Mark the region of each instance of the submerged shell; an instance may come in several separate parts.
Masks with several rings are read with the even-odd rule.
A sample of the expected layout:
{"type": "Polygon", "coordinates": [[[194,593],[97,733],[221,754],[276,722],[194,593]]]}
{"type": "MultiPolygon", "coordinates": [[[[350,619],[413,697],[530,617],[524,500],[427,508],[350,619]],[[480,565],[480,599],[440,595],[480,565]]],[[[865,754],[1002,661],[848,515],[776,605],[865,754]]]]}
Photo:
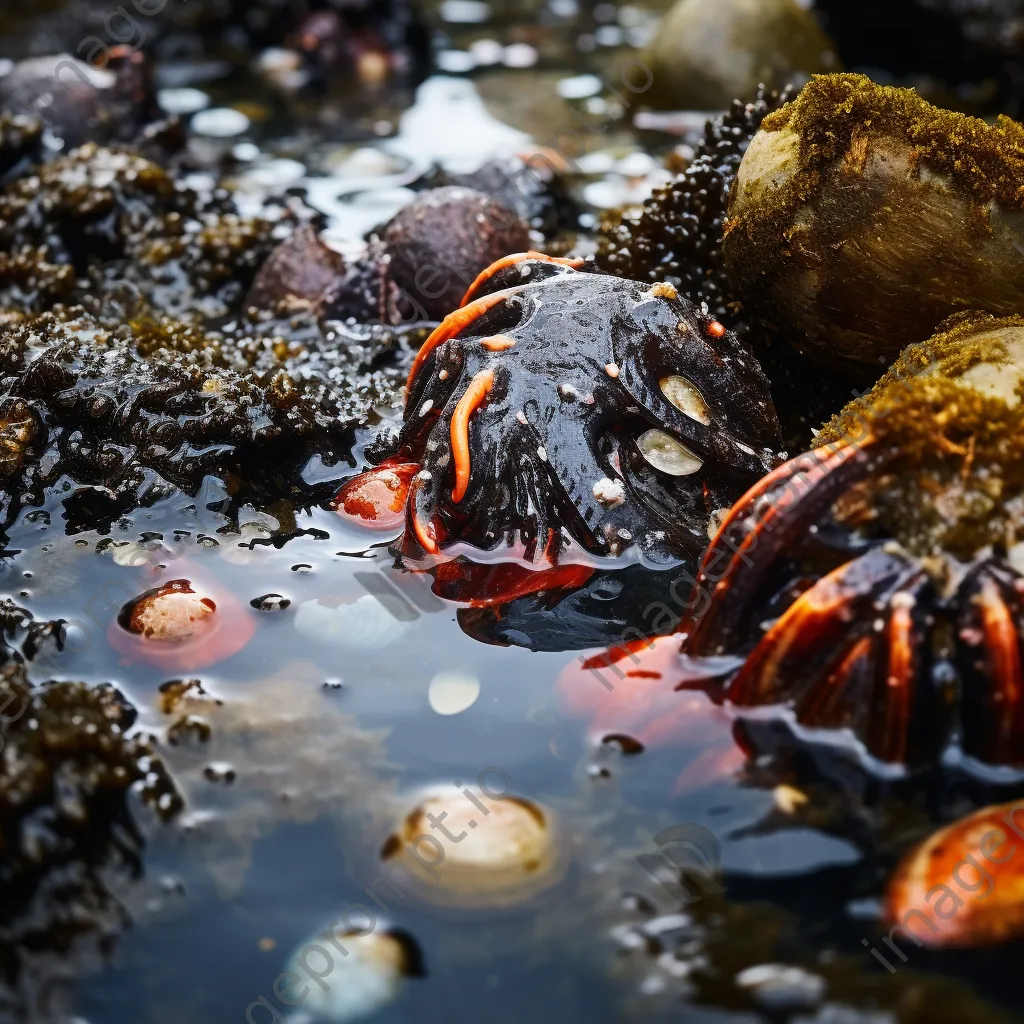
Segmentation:
{"type": "Polygon", "coordinates": [[[407,978],[422,976],[421,954],[415,942],[402,931],[376,929],[366,933],[347,929],[340,925],[333,925],[321,932],[312,934],[293,954],[282,977],[288,982],[281,987],[286,996],[303,1007],[299,1019],[315,1019],[326,1024],[343,1024],[373,1016],[398,997],[407,978]]]}
{"type": "Polygon", "coordinates": [[[889,883],[886,900],[886,915],[907,952],[921,946],[977,946],[1024,936],[1024,856],[1019,849],[1024,838],[1024,804],[1019,802],[985,808],[935,833],[904,857],[889,883]]]}
{"type": "Polygon", "coordinates": [[[403,868],[417,883],[416,892],[429,902],[450,908],[491,908],[509,906],[525,901],[557,881],[564,863],[559,848],[557,829],[551,812],[530,800],[510,795],[491,796],[483,789],[477,792],[467,788],[431,791],[406,816],[385,843],[382,856],[396,868],[403,868]]]}
{"type": "Polygon", "coordinates": [[[232,657],[244,648],[255,632],[255,623],[252,616],[233,595],[205,584],[177,578],[145,592],[125,605],[108,630],[108,640],[116,652],[130,661],[155,664],[168,671],[193,671],[213,665],[232,657]]]}
{"type": "Polygon", "coordinates": [[[928,338],[947,316],[974,309],[1004,316],[1024,312],[1024,193],[1019,189],[1024,167],[1024,128],[1003,117],[995,125],[931,106],[910,90],[878,86],[860,74],[815,77],[794,102],[766,118],[743,158],[731,202],[723,253],[730,281],[743,302],[772,332],[823,360],[875,365],[892,360],[904,346],[928,338]]]}

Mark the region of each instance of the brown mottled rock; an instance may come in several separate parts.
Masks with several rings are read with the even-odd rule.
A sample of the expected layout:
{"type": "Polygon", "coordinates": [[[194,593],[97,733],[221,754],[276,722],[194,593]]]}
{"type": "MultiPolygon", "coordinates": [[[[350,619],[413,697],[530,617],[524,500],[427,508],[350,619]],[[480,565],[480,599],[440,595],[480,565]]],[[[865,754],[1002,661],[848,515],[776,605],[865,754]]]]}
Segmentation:
{"type": "Polygon", "coordinates": [[[310,225],[303,225],[288,239],[275,248],[259,270],[247,296],[245,306],[272,311],[302,307],[307,308],[319,300],[329,285],[344,273],[344,262],[341,256],[325,244],[310,225]]]}
{"type": "Polygon", "coordinates": [[[133,141],[144,125],[158,116],[151,70],[140,52],[131,50],[126,46],[115,46],[108,51],[106,63],[102,67],[94,66],[67,53],[28,58],[18,62],[10,73],[0,79],[0,106],[17,115],[25,115],[42,120],[58,138],[64,139],[66,150],[91,142],[133,141]]]}
{"type": "Polygon", "coordinates": [[[465,292],[478,274],[504,255],[530,249],[529,227],[522,219],[498,199],[459,185],[426,190],[395,216],[384,228],[382,237],[390,257],[390,276],[421,319],[440,320],[458,307],[465,292]]]}

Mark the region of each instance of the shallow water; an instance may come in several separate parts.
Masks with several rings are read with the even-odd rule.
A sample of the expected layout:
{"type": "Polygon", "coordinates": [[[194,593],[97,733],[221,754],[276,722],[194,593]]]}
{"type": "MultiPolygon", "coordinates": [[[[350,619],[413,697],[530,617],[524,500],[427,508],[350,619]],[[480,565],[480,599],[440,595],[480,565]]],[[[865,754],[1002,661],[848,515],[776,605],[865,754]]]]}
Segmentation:
{"type": "MultiPolygon", "coordinates": [[[[40,619],[68,619],[68,646],[49,665],[54,676],[115,683],[140,711],[139,729],[153,733],[187,803],[178,819],[166,825],[139,807],[147,842],[141,878],[114,872],[104,881],[133,922],[101,953],[95,935],[73,944],[69,958],[47,949],[31,955],[17,983],[37,1018],[111,1024],[280,1020],[292,1012],[273,989],[293,953],[367,897],[386,869],[380,850],[427,786],[455,799],[463,788],[528,799],[547,809],[554,824],[558,860],[543,890],[507,909],[439,908],[418,888],[373,906],[375,929],[402,928],[419,945],[427,976],[408,979],[374,1021],[725,1021],[962,1022],[1022,1019],[1012,973],[1017,947],[955,957],[916,950],[892,977],[869,953],[890,853],[958,794],[885,794],[844,768],[818,780],[803,762],[746,763],[730,716],[701,693],[667,693],[645,679],[619,680],[613,692],[580,666],[577,648],[616,638],[615,614],[592,600],[586,622],[535,607],[508,626],[521,647],[474,640],[460,607],[433,597],[427,581],[396,570],[387,537],[356,530],[326,509],[243,510],[239,524],[220,512],[224,494],[213,485],[199,498],[174,497],[116,523],[110,534],[65,534],[60,501],[22,516],[10,533],[0,588],[40,619]],[[180,577],[213,585],[255,630],[242,652],[198,671],[132,661],[112,649],[107,634],[122,606],[143,591],[180,577]],[[713,837],[706,891],[673,891],[652,867],[670,841],[662,833],[681,824],[713,837]],[[805,969],[781,1009],[734,980],[747,968],[781,962],[805,969]],[[159,686],[178,678],[198,678],[209,697],[163,713],[159,686]],[[209,740],[168,733],[189,712],[213,726],[209,740]],[[288,607],[261,611],[250,602],[278,594],[288,607]],[[814,1016],[828,1002],[850,1006],[849,1016],[814,1016]],[[643,737],[641,753],[605,737],[643,737]],[[462,707],[452,715],[435,711],[446,699],[462,707]]],[[[573,3],[551,4],[538,28],[512,6],[447,3],[443,68],[405,102],[389,95],[329,144],[272,116],[250,133],[261,148],[234,175],[242,196],[296,186],[328,217],[327,237],[344,251],[410,199],[409,183],[436,161],[458,171],[535,143],[551,146],[580,111],[588,115],[587,152],[565,152],[582,170],[575,185],[594,216],[643,192],[666,175],[658,160],[680,137],[646,134],[643,148],[608,88],[623,39],[642,40],[650,10],[599,5],[593,53],[580,57],[573,3]],[[509,47],[489,69],[496,42],[509,47]]],[[[350,987],[341,965],[306,977],[311,990],[350,987]]],[[[651,575],[634,593],[661,601],[672,578],[651,575]]],[[[209,87],[220,103],[243,86],[229,82],[209,87]]]]}

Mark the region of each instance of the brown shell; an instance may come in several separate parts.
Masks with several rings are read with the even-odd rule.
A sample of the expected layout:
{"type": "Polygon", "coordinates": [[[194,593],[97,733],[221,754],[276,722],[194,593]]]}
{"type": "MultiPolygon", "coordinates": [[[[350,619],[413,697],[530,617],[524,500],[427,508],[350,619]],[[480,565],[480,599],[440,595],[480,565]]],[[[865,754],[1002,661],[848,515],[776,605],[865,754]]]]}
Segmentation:
{"type": "Polygon", "coordinates": [[[935,833],[907,855],[890,878],[886,898],[886,917],[891,930],[889,939],[906,954],[921,946],[977,946],[1001,942],[1024,935],[1024,801],[987,807],[935,833]]]}

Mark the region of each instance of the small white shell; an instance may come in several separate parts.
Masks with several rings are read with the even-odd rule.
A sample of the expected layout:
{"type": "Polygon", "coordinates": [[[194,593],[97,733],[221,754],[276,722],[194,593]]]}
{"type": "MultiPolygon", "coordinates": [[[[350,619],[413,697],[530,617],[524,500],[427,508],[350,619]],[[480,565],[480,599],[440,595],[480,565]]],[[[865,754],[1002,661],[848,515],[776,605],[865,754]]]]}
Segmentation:
{"type": "Polygon", "coordinates": [[[637,440],[638,447],[646,460],[656,469],[669,475],[679,477],[692,475],[700,471],[704,463],[696,455],[665,432],[658,429],[651,429],[642,434],[637,440]]]}
{"type": "Polygon", "coordinates": [[[660,379],[660,387],[667,400],[676,408],[692,419],[706,426],[710,425],[711,417],[709,408],[695,385],[684,377],[677,374],[660,379]]]}

